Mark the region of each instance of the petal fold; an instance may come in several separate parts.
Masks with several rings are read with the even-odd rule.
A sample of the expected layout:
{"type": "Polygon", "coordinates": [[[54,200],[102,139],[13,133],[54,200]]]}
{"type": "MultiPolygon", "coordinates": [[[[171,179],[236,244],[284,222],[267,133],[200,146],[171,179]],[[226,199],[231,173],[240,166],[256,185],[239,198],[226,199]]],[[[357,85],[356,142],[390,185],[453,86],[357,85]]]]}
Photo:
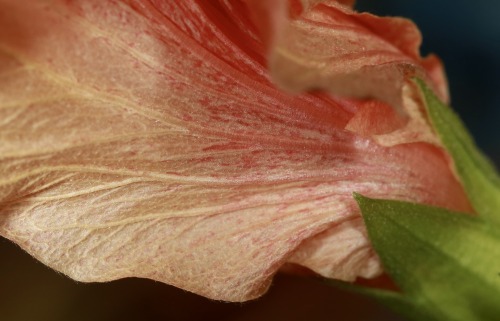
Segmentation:
{"type": "Polygon", "coordinates": [[[270,70],[276,82],[290,91],[299,92],[315,89],[324,89],[336,94],[358,97],[376,98],[396,107],[401,111],[405,110],[401,90],[411,76],[425,79],[443,101],[448,101],[448,92],[446,79],[441,63],[434,54],[426,58],[421,58],[419,52],[421,41],[421,34],[415,25],[409,20],[397,17],[383,18],[366,13],[357,13],[351,7],[354,1],[303,1],[291,0],[269,1],[249,1],[250,7],[254,14],[256,20],[267,42],[270,70]]]}

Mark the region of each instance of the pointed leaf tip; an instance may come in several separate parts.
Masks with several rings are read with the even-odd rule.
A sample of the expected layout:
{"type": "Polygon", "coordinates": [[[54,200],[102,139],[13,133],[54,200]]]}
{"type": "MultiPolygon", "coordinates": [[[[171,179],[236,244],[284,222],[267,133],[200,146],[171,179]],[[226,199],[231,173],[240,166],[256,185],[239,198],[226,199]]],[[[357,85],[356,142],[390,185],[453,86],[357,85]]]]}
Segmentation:
{"type": "Polygon", "coordinates": [[[354,198],[358,203],[358,204],[364,200],[365,198],[362,194],[355,192],[352,193],[352,194],[354,198]]]}

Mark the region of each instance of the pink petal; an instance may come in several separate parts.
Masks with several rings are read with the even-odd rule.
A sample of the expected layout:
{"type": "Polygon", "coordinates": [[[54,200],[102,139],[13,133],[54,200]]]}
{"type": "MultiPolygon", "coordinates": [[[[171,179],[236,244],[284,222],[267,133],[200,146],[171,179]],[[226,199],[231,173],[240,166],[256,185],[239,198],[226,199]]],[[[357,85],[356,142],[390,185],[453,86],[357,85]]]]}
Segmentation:
{"type": "Polygon", "coordinates": [[[360,103],[323,94],[290,95],[277,89],[270,81],[258,32],[250,23],[245,6],[239,2],[179,1],[46,0],[29,3],[11,0],[0,0],[0,209],[0,234],[8,237],[45,264],[79,281],[105,281],[132,276],[155,279],[211,298],[241,302],[264,294],[278,268],[287,262],[297,263],[328,277],[353,280],[358,276],[373,277],[382,271],[371,249],[351,194],[354,190],[369,196],[415,201],[461,210],[471,210],[463,192],[449,168],[445,155],[439,148],[423,142],[383,148],[368,135],[383,134],[398,127],[396,121],[370,131],[371,116],[355,121],[354,114],[365,107],[360,103]]]}
{"type": "Polygon", "coordinates": [[[413,76],[426,79],[444,101],[448,101],[447,83],[442,66],[437,57],[431,55],[423,60],[418,53],[422,35],[411,21],[401,18],[382,18],[366,13],[356,13],[350,7],[354,1],[342,1],[286,0],[274,1],[248,0],[257,24],[260,25],[270,53],[269,65],[274,78],[281,86],[297,93],[310,89],[325,89],[333,93],[361,97],[375,97],[403,110],[402,86],[413,76]]]}

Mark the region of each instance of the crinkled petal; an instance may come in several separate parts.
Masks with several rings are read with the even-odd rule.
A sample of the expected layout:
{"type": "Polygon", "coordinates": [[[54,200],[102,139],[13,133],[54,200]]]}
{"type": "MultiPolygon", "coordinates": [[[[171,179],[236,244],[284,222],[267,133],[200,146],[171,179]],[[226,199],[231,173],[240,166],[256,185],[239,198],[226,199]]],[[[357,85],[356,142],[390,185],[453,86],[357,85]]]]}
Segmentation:
{"type": "MultiPolygon", "coordinates": [[[[382,270],[369,244],[351,195],[354,190],[368,196],[416,201],[461,210],[470,209],[464,193],[450,171],[445,155],[436,147],[422,142],[383,148],[371,138],[345,129],[358,108],[348,101],[322,94],[289,95],[276,88],[268,78],[262,44],[242,2],[178,1],[47,0],[31,2],[0,0],[0,234],[12,240],[45,264],[79,281],[105,281],[131,276],[151,278],[215,299],[243,301],[263,294],[277,270],[286,262],[299,264],[326,276],[349,280],[377,275],[382,270]]],[[[372,122],[358,121],[356,128],[367,126],[372,122]]]]}
{"type": "Polygon", "coordinates": [[[256,21],[267,41],[270,69],[275,79],[282,87],[295,92],[300,92],[311,89],[324,89],[336,94],[360,97],[373,97],[384,101],[404,111],[402,88],[411,76],[426,79],[444,101],[448,101],[448,92],[446,78],[441,64],[437,57],[432,55],[424,59],[420,57],[419,50],[421,35],[416,26],[409,20],[397,17],[383,18],[366,13],[357,13],[351,9],[353,1],[324,1],[304,0],[254,1],[248,0],[256,21]]]}

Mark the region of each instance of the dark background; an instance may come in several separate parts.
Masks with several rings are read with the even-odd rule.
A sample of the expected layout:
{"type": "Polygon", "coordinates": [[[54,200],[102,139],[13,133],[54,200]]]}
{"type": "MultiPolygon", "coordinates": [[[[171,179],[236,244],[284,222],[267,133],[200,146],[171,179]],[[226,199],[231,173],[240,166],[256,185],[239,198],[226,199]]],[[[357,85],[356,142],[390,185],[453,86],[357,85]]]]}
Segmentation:
{"type": "MultiPolygon", "coordinates": [[[[128,279],[102,284],[78,284],[47,268],[6,240],[0,238],[0,319],[4,321],[53,321],[170,320],[230,320],[234,321],[255,320],[292,321],[298,320],[387,321],[401,320],[382,308],[365,299],[339,291],[315,280],[282,275],[278,276],[270,292],[258,301],[242,304],[230,304],[211,301],[166,285],[148,280],[128,279]]],[[[420,27],[424,36],[423,53],[435,52],[444,60],[450,83],[453,107],[460,113],[481,147],[498,165],[500,161],[500,107],[500,1],[432,0],[406,1],[396,0],[359,1],[358,9],[374,12],[380,15],[400,15],[412,18],[420,27]]]]}

